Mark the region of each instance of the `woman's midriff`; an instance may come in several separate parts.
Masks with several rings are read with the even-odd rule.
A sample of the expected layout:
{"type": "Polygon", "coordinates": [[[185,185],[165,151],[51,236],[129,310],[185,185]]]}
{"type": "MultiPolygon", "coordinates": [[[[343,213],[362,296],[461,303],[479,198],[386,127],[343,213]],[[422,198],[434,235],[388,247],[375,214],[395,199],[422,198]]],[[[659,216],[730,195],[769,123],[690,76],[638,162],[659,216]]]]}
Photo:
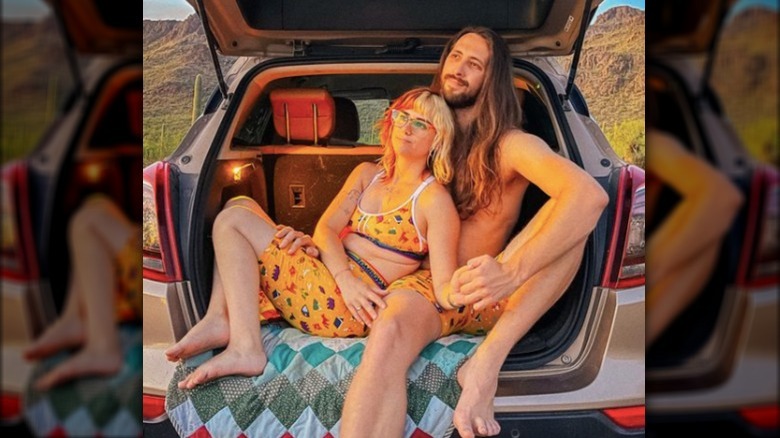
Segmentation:
{"type": "Polygon", "coordinates": [[[343,238],[342,243],[346,249],[358,255],[380,273],[389,282],[404,276],[410,274],[418,269],[420,262],[401,255],[377,246],[370,241],[356,234],[348,234],[343,238]]]}

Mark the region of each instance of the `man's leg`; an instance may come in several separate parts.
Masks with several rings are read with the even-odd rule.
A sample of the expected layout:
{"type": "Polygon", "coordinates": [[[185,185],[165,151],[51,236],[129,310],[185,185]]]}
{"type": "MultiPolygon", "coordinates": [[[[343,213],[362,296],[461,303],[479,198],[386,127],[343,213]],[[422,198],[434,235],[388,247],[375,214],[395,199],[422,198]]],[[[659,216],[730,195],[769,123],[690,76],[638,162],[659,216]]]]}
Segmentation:
{"type": "Polygon", "coordinates": [[[426,345],[438,338],[441,332],[441,325],[438,314],[434,307],[426,298],[414,291],[400,290],[392,293],[385,299],[388,307],[380,312],[372,327],[362,359],[348,391],[344,405],[340,435],[345,438],[358,437],[400,437],[403,433],[407,408],[407,391],[406,378],[408,369],[426,345]]]}
{"type": "Polygon", "coordinates": [[[648,284],[646,332],[646,346],[650,346],[691,302],[698,296],[709,279],[718,260],[722,241],[718,240],[704,248],[695,256],[686,261],[680,263],[679,267],[660,278],[648,280],[648,284]]]}
{"type": "MultiPolygon", "coordinates": [[[[497,380],[500,369],[511,349],[550,308],[554,305],[571,283],[581,263],[586,240],[583,240],[554,262],[539,271],[510,296],[502,314],[475,353],[461,368],[458,373],[458,380],[463,390],[454,414],[454,424],[462,438],[470,438],[478,435],[489,436],[497,435],[500,429],[493,416],[493,401],[497,387],[497,380]]],[[[535,236],[549,216],[553,205],[547,202],[537,213],[528,224],[507,246],[503,254],[508,257],[535,236]]]]}

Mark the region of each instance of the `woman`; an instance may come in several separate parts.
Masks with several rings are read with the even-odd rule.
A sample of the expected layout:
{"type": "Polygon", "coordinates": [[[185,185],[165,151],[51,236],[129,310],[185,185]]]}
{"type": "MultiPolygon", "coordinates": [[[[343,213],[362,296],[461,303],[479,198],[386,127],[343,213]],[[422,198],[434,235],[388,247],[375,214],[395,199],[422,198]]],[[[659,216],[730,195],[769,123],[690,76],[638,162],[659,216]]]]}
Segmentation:
{"type": "Polygon", "coordinates": [[[460,224],[455,206],[444,184],[450,181],[452,173],[449,154],[454,128],[451,112],[442,98],[428,89],[420,88],[405,93],[393,103],[380,124],[384,154],[379,164],[363,163],[354,170],[317,225],[313,238],[321,257],[321,261],[301,249],[284,250],[278,239],[290,231],[279,227],[249,198],[232,198],[215,220],[213,232],[216,264],[211,302],[204,318],[179,342],[165,352],[169,360],[174,361],[208,350],[227,345],[225,350],[199,367],[178,384],[187,389],[225,375],[260,375],[267,361],[258,329],[259,300],[256,294],[257,286],[291,324],[304,331],[321,336],[365,336],[378,314],[376,308],[383,309],[385,290],[390,283],[417,270],[423,258],[429,254],[435,296],[426,298],[441,308],[450,308],[447,285],[456,267],[457,236],[460,224]]]}

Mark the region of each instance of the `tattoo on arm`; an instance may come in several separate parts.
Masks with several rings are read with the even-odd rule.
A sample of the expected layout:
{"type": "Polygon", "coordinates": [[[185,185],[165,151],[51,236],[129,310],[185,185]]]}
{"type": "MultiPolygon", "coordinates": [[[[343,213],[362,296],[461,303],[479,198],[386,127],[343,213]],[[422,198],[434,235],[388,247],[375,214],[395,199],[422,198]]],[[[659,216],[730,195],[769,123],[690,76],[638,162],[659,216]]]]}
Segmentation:
{"type": "Polygon", "coordinates": [[[350,201],[350,202],[342,204],[342,210],[345,214],[349,215],[352,213],[359,198],[360,194],[359,190],[351,189],[346,195],[346,200],[350,201]]]}

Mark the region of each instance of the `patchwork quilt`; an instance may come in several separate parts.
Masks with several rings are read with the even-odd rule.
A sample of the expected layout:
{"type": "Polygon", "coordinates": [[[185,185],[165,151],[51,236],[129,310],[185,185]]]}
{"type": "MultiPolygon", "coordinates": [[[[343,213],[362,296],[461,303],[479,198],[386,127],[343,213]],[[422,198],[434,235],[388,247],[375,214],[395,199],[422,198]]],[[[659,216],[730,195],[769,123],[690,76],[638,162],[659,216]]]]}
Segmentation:
{"type": "MultiPolygon", "coordinates": [[[[210,352],[193,358],[179,365],[167,389],[166,410],[174,427],[182,437],[332,438],[339,437],[341,413],[346,392],[362,356],[365,346],[366,338],[338,339],[316,337],[302,333],[283,322],[276,322],[263,327],[263,341],[269,360],[263,375],[255,377],[228,376],[190,390],[180,390],[176,384],[214,353],[210,352]]],[[[452,416],[461,390],[456,380],[457,369],[473,353],[484,338],[465,335],[451,335],[428,345],[412,366],[407,376],[408,406],[404,436],[408,438],[447,437],[452,433],[452,416]]]]}
{"type": "Polygon", "coordinates": [[[93,377],[78,379],[61,385],[44,392],[35,391],[31,385],[39,377],[69,357],[73,353],[64,352],[37,363],[24,394],[24,418],[33,434],[40,437],[92,436],[115,437],[142,436],[141,416],[142,410],[142,327],[138,325],[127,325],[120,327],[120,340],[124,356],[124,365],[117,374],[109,377],[93,377]]]}

